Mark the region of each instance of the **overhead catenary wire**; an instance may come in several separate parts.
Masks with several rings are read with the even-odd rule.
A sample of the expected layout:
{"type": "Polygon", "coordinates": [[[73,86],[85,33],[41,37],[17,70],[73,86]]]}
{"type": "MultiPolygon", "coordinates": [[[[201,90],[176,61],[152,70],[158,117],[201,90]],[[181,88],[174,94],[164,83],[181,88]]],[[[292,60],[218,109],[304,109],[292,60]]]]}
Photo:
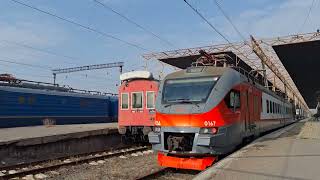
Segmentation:
{"type": "MultiPolygon", "coordinates": [[[[76,57],[71,56],[58,53],[54,51],[49,50],[35,47],[27,44],[14,41],[2,40],[0,40],[1,41],[6,43],[13,44],[13,45],[29,49],[40,52],[55,56],[64,58],[72,60],[79,61],[80,59],[76,57]]],[[[69,61],[61,61],[68,64],[77,65],[82,65],[82,64],[69,61]]],[[[8,63],[22,65],[22,64],[18,62],[13,61],[11,62],[6,62],[8,63]]],[[[106,79],[103,77],[97,76],[93,76],[100,79],[106,79]]],[[[28,64],[24,63],[25,65],[32,66],[32,64],[28,64]]],[[[86,77],[88,76],[85,74],[79,74],[86,77]]],[[[55,68],[51,67],[49,68],[54,69],[55,68]]],[[[99,74],[104,76],[103,74],[99,73],[99,74]]],[[[46,67],[48,68],[50,67],[46,67]]]]}
{"type": "Polygon", "coordinates": [[[308,9],[307,15],[304,20],[303,23],[300,28],[298,33],[302,31],[305,26],[307,22],[310,17],[311,11],[312,13],[312,8],[313,8],[316,1],[317,0],[312,0],[312,2],[309,8],[308,9]]]}
{"type": "Polygon", "coordinates": [[[117,11],[109,6],[105,3],[102,2],[98,0],[92,0],[96,3],[99,4],[106,9],[116,14],[128,22],[134,25],[139,28],[148,33],[154,37],[165,43],[170,46],[175,47],[174,44],[169,41],[165,39],[159,35],[153,32],[141,25],[124,15],[118,11],[117,11]]]}
{"type": "Polygon", "coordinates": [[[89,26],[81,24],[77,22],[72,20],[58,15],[41,9],[25,3],[21,2],[17,0],[10,0],[13,2],[29,8],[42,13],[48,15],[65,22],[69,23],[87,30],[94,33],[98,34],[102,36],[116,40],[128,45],[144,51],[149,51],[149,50],[137,44],[124,40],[112,35],[99,30],[89,26]]]}
{"type": "MultiPolygon", "coordinates": [[[[13,45],[29,49],[40,52],[51,55],[59,57],[65,58],[65,59],[78,60],[77,58],[61,54],[48,50],[40,48],[35,47],[27,44],[13,41],[4,40],[0,40],[1,41],[6,43],[7,44],[13,44],[13,45]]],[[[66,61],[61,61],[68,64],[77,64],[77,63],[66,61]]]]}
{"type": "Polygon", "coordinates": [[[225,36],[211,23],[196,9],[186,0],[183,1],[199,16],[215,31],[217,33],[226,41],[230,44],[233,44],[225,37],[227,36],[225,36]]]}
{"type": "Polygon", "coordinates": [[[218,1],[217,0],[213,0],[216,5],[218,8],[229,22],[232,26],[234,29],[242,39],[244,41],[246,41],[246,38],[244,36],[238,29],[233,22],[230,17],[222,7],[218,1]]]}
{"type": "MultiPolygon", "coordinates": [[[[37,77],[46,78],[52,78],[52,76],[42,75],[38,73],[37,74],[33,74],[24,72],[14,72],[14,74],[20,74],[16,77],[23,76],[24,79],[26,76],[31,77],[35,77],[39,78],[37,77]]],[[[100,87],[101,89],[106,88],[105,85],[111,84],[113,84],[107,81],[97,81],[101,83],[96,83],[98,84],[94,86],[96,87],[100,87]],[[99,85],[103,85],[104,86],[99,86],[99,85]]],[[[5,69],[1,69],[0,67],[0,71],[7,73],[5,72],[7,72],[7,68],[5,69]]],[[[1,62],[0,66],[3,66],[10,67],[10,66],[6,64],[2,64],[1,62]]],[[[70,78],[75,78],[77,77],[69,76],[71,77],[67,77],[70,78]]],[[[63,78],[62,83],[64,80],[63,78]]],[[[12,72],[12,70],[9,71],[12,72]]],[[[90,77],[91,76],[87,77],[90,78],[90,77]]]]}
{"type": "Polygon", "coordinates": [[[11,59],[7,58],[3,59],[5,58],[0,58],[0,61],[3,62],[9,63],[12,64],[27,66],[29,67],[42,69],[49,70],[50,70],[51,67],[47,66],[36,65],[32,64],[24,63],[15,61],[11,59]]]}
{"type": "MultiPolygon", "coordinates": [[[[24,63],[16,61],[15,59],[7,58],[0,58],[0,62],[3,62],[11,64],[20,65],[32,68],[41,69],[45,71],[50,71],[54,68],[53,67],[49,66],[44,66],[27,63],[24,63]]],[[[106,80],[106,78],[99,77],[90,75],[89,77],[87,74],[80,74],[80,75],[85,77],[88,78],[101,79],[106,80]]]]}

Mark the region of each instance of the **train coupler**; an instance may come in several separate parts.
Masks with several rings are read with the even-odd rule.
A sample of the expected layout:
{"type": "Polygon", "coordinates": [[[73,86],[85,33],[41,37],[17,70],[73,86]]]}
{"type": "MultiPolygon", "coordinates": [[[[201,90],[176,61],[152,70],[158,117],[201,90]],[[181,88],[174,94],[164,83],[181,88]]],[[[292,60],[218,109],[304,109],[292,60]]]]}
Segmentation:
{"type": "Polygon", "coordinates": [[[158,152],[158,162],[160,166],[175,168],[182,169],[202,170],[204,170],[208,167],[212,165],[213,163],[217,158],[215,157],[200,157],[202,158],[188,157],[184,158],[182,157],[178,157],[168,156],[162,153],[158,152]]]}

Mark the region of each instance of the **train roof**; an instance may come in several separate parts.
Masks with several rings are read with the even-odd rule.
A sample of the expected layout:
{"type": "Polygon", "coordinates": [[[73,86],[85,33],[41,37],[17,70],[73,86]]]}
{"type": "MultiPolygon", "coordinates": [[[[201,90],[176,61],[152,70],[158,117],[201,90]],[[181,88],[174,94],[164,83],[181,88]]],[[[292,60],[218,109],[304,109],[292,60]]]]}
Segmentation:
{"type": "Polygon", "coordinates": [[[33,81],[17,79],[18,80],[20,80],[15,83],[12,83],[4,81],[0,81],[0,90],[6,91],[17,92],[27,93],[40,94],[56,95],[61,96],[73,96],[94,98],[98,97],[107,98],[115,96],[117,94],[109,93],[105,93],[98,91],[93,91],[77,89],[72,88],[68,86],[61,86],[57,84],[33,81]]]}
{"type": "Polygon", "coordinates": [[[130,72],[124,73],[120,75],[120,80],[123,81],[135,79],[153,79],[153,76],[151,72],[147,71],[134,71],[130,72]]]}
{"type": "Polygon", "coordinates": [[[228,70],[230,70],[230,68],[226,67],[222,67],[204,66],[199,66],[201,67],[197,67],[187,68],[189,69],[174,72],[168,75],[167,75],[166,79],[175,78],[186,77],[186,75],[194,76],[194,73],[200,73],[200,71],[202,75],[197,74],[197,77],[201,77],[210,75],[211,76],[220,76],[225,72],[228,70]]]}

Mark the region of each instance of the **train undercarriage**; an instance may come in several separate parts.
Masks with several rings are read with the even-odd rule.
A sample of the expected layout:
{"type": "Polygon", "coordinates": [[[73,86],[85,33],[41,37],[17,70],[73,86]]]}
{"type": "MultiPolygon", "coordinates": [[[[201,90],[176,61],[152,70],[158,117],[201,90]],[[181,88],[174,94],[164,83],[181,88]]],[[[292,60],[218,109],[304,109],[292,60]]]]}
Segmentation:
{"type": "Polygon", "coordinates": [[[129,126],[127,127],[123,127],[119,128],[119,132],[122,136],[121,139],[122,143],[128,144],[129,143],[148,143],[148,134],[151,130],[152,132],[152,127],[144,126],[129,126]]]}

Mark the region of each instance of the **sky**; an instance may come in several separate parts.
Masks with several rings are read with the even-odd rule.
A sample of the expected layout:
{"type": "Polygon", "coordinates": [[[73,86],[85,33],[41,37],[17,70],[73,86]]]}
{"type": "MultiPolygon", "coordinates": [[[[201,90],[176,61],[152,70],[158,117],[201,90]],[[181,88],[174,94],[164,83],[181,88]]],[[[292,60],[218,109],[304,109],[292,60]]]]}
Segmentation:
{"type": "MultiPolygon", "coordinates": [[[[149,62],[147,67],[142,55],[147,53],[225,43],[226,42],[189,8],[183,0],[98,0],[142,26],[150,32],[159,36],[161,40],[153,35],[128,22],[116,14],[92,0],[17,0],[24,3],[92,28],[121,40],[116,40],[88,30],[34,10],[16,3],[11,0],[0,0],[0,73],[10,73],[21,79],[49,82],[53,82],[51,69],[62,68],[93,64],[108,63],[121,61],[125,62],[124,71],[141,70],[146,69],[158,75],[164,68],[155,61],[149,62]],[[137,45],[143,49],[124,43],[123,41],[137,45]],[[34,66],[22,65],[21,64],[31,64],[34,66]],[[11,63],[7,61],[19,63],[17,64],[11,63]]],[[[313,32],[320,28],[320,0],[314,0],[309,18],[305,21],[313,0],[243,0],[239,1],[225,0],[217,0],[230,17],[232,21],[243,35],[247,38],[252,35],[258,38],[266,38],[301,33],[313,32]]],[[[116,93],[119,82],[119,68],[108,69],[57,75],[57,83],[75,88],[93,90],[116,93]]],[[[213,0],[189,0],[189,2],[232,42],[241,41],[241,37],[237,34],[218,8],[213,0]]],[[[166,69],[166,73],[173,69],[166,69]]]]}

